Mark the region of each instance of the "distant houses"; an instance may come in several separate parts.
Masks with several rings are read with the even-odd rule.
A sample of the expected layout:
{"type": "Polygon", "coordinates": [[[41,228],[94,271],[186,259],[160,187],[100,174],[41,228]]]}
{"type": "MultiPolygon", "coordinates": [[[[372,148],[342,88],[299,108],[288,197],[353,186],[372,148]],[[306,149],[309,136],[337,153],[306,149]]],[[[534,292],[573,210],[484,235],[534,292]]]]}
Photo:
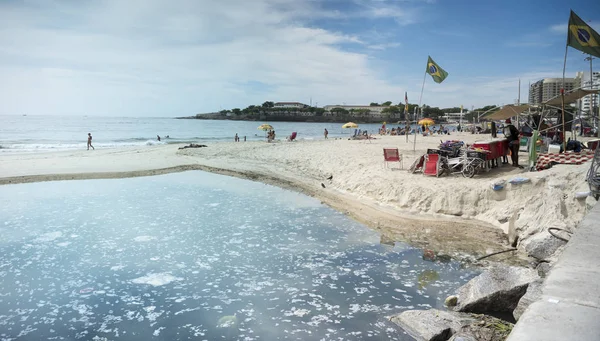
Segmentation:
{"type": "Polygon", "coordinates": [[[275,102],[273,106],[275,108],[306,108],[309,106],[308,105],[298,102],[275,102]]]}
{"type": "Polygon", "coordinates": [[[383,117],[382,111],[387,107],[385,106],[353,105],[327,105],[322,108],[316,108],[312,111],[310,106],[299,102],[275,102],[272,108],[283,109],[288,109],[290,110],[278,113],[283,116],[322,116],[346,116],[360,118],[367,118],[378,119],[383,117]],[[304,109],[296,112],[294,109],[304,109]],[[317,114],[318,111],[321,114],[317,114]]]}
{"type": "Polygon", "coordinates": [[[337,116],[340,114],[344,115],[349,115],[355,117],[364,117],[379,118],[383,117],[382,111],[386,108],[390,108],[386,106],[353,105],[327,105],[322,108],[326,110],[326,116],[337,116]]]}

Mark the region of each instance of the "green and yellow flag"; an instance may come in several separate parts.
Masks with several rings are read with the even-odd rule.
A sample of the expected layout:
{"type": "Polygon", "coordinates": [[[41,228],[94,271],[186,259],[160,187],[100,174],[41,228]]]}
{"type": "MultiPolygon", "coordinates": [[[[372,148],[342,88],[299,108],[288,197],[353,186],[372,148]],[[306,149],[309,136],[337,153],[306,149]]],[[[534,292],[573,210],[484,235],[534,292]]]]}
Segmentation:
{"type": "Polygon", "coordinates": [[[434,62],[430,56],[428,56],[428,60],[426,72],[432,76],[433,80],[437,83],[441,83],[448,75],[448,73],[444,70],[437,64],[434,62]]]}
{"type": "Polygon", "coordinates": [[[586,53],[600,58],[600,35],[595,31],[571,10],[568,30],[567,45],[586,53]]]}

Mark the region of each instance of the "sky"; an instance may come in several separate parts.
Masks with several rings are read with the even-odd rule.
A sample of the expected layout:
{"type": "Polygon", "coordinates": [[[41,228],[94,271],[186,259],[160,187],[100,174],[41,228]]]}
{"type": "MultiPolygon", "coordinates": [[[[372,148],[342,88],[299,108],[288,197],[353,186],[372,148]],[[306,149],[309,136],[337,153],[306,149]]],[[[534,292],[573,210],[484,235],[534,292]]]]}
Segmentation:
{"type": "MultiPolygon", "coordinates": [[[[0,114],[128,116],[184,116],[261,104],[265,101],[295,101],[322,107],[329,104],[368,104],[372,102],[402,102],[406,91],[410,103],[418,103],[423,85],[422,103],[443,108],[462,106],[468,108],[515,103],[519,92],[518,83],[521,79],[521,102],[527,101],[529,83],[546,77],[562,77],[569,13],[570,8],[600,32],[600,0],[533,0],[529,1],[433,0],[150,0],[0,0],[0,114]],[[428,75],[423,82],[428,55],[450,74],[444,82],[437,84],[428,75]]],[[[580,51],[569,47],[565,75],[572,78],[577,71],[589,70],[589,63],[580,51]]]]}

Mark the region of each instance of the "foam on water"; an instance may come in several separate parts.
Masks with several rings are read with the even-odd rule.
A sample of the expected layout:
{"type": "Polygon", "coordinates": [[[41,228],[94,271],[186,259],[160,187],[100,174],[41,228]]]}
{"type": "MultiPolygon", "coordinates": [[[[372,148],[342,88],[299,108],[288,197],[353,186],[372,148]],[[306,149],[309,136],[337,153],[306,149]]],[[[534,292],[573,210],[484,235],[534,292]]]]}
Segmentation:
{"type": "Polygon", "coordinates": [[[134,279],[130,282],[137,284],[148,284],[154,286],[160,286],[165,285],[174,281],[179,281],[184,279],[182,278],[176,277],[168,273],[153,273],[134,279]]]}
{"type": "Polygon", "coordinates": [[[2,340],[31,339],[120,340],[177,339],[236,340],[316,340],[327,339],[350,340],[411,340],[386,320],[386,316],[413,308],[442,307],[444,297],[476,274],[455,263],[430,262],[423,259],[423,251],[397,242],[394,247],[379,244],[378,234],[309,198],[262,184],[200,172],[188,172],[145,178],[40,183],[0,186],[0,234],[5,237],[0,245],[0,336],[2,340]],[[170,200],[156,201],[156,192],[170,200]]]}

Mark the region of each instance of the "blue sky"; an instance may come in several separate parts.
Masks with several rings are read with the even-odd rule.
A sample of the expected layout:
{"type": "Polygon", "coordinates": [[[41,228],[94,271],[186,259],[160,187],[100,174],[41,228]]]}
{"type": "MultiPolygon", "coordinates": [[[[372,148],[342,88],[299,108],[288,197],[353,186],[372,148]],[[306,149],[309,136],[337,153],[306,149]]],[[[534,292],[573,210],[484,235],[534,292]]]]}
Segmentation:
{"type": "MultiPolygon", "coordinates": [[[[50,114],[116,116],[180,116],[258,104],[267,101],[297,101],[320,106],[331,104],[367,104],[371,102],[403,101],[405,90],[411,103],[418,103],[428,54],[450,74],[441,85],[426,78],[423,104],[440,107],[497,105],[513,103],[518,96],[518,78],[522,81],[521,101],[527,101],[528,83],[547,77],[561,77],[570,8],[600,32],[600,1],[573,1],[349,0],[177,0],[101,0],[96,1],[0,0],[0,114],[50,114]]],[[[582,52],[568,48],[567,77],[573,77],[576,71],[590,70],[582,52]]]]}

